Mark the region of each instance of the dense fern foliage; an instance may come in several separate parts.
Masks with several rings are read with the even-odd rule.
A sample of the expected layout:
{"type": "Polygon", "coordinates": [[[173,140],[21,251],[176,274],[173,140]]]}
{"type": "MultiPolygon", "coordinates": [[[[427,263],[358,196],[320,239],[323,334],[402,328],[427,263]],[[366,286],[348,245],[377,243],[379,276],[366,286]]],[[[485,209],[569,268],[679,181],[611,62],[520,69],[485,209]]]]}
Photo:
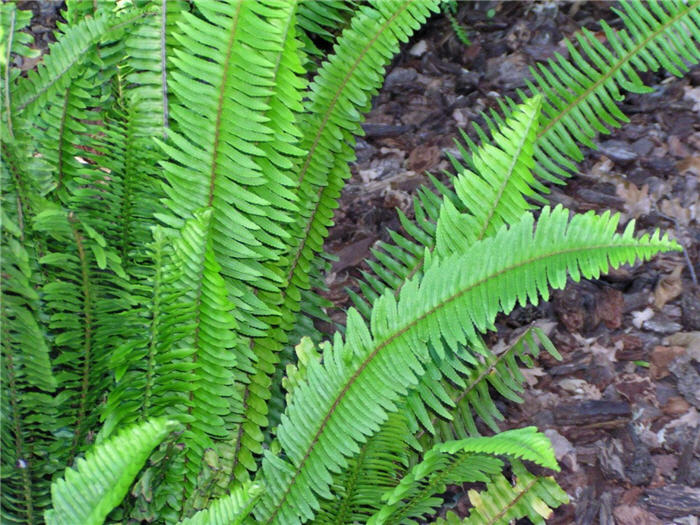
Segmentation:
{"type": "MultiPolygon", "coordinates": [[[[507,523],[522,516],[541,524],[567,497],[550,476],[533,474],[524,462],[557,471],[549,440],[533,427],[500,432],[496,395],[519,402],[523,373],[542,350],[559,356],[545,334],[534,324],[497,355],[485,345],[482,335],[493,328],[496,314],[548,298],[550,290],[680,246],[658,232],[635,234],[633,222],[619,229],[616,215],[576,215],[560,207],[541,207],[548,185],[568,177],[595,136],[627,120],[616,105],[624,91],[647,92],[637,72],[662,68],[678,76],[699,60],[700,2],[623,3],[618,13],[626,28],[617,31],[603,24],[607,45],[583,30],[564,57],[535,67],[530,91],[488,116],[482,143],[461,145],[464,161],[453,160],[456,174],[418,190],[413,221],[400,214],[402,229],[376,248],[345,325],[331,336],[318,332],[311,321],[326,314],[318,291],[326,261],[323,244],[354,155],[354,142],[391,59],[441,5],[440,0],[381,0],[366,2],[290,0],[126,0],[121,2],[68,0],[53,44],[34,71],[21,74],[16,59],[35,55],[27,28],[32,15],[9,3],[1,7],[2,124],[2,399],[2,523],[180,523],[193,525],[241,523],[414,523],[436,516],[446,485],[480,481],[483,491],[470,490],[471,513],[464,523],[507,523]]],[[[462,522],[450,514],[440,523],[462,522]]]]}

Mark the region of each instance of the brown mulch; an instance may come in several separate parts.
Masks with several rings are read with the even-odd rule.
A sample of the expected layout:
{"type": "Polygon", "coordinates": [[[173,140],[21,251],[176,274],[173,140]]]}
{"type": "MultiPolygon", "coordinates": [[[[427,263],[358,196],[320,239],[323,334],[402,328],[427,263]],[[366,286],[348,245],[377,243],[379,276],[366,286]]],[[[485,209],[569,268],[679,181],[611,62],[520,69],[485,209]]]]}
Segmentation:
{"type": "MultiPolygon", "coordinates": [[[[683,244],[686,253],[665,254],[646,264],[618,269],[597,280],[570,284],[538,307],[519,308],[498,320],[499,333],[490,335],[492,343],[507,342],[518,329],[534,321],[547,330],[564,358],[560,362],[542,354],[528,378],[523,404],[501,402],[507,418],[503,429],[535,424],[552,439],[562,470],[553,474],[572,501],[556,510],[548,524],[697,524],[700,511],[700,296],[695,279],[700,270],[699,182],[700,178],[700,67],[680,79],[663,73],[642,75],[646,83],[657,88],[653,94],[628,96],[621,107],[632,121],[610,135],[598,137],[598,151],[587,151],[579,173],[564,187],[553,188],[549,200],[577,211],[610,209],[622,213],[622,225],[634,217],[639,232],[661,228],[683,244]]],[[[566,51],[561,41],[583,25],[596,32],[599,18],[620,27],[607,2],[573,3],[478,2],[460,5],[459,18],[465,24],[472,45],[461,44],[443,17],[437,15],[406,47],[395,61],[364,125],[366,136],[359,139],[353,175],[345,189],[326,247],[339,258],[327,278],[328,296],[338,308],[331,315],[340,322],[350,302],[344,287],[353,287],[376,240],[388,240],[387,229],[401,230],[395,211],[398,207],[410,215],[415,187],[428,182],[425,170],[437,175],[452,168],[444,152],[457,153],[453,141],[462,127],[473,137],[471,121],[481,122],[479,112],[496,107],[498,99],[524,87],[529,65],[566,51]]],[[[466,491],[454,486],[455,511],[467,511],[466,491]]]]}

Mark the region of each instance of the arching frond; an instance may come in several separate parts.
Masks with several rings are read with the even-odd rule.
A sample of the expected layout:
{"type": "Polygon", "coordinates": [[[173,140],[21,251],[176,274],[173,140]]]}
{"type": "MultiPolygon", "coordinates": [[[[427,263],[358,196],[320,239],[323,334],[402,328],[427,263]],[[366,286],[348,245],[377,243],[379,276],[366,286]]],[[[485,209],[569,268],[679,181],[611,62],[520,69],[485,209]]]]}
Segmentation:
{"type": "MultiPolygon", "coordinates": [[[[300,146],[304,153],[295,164],[292,172],[296,175],[299,211],[290,225],[291,236],[289,257],[279,267],[283,276],[280,326],[272,329],[267,336],[255,339],[253,349],[256,355],[264,355],[266,373],[254,376],[257,384],[266,384],[275,368],[271,366],[286,342],[288,333],[294,328],[294,318],[299,309],[302,290],[309,290],[317,254],[321,251],[344,180],[349,176],[348,162],[353,156],[354,135],[360,134],[362,115],[369,110],[372,94],[378,89],[383,77],[383,69],[398,49],[399,42],[406,39],[427,17],[435,6],[433,1],[422,2],[396,1],[379,1],[375,7],[365,6],[359,9],[340,38],[335,53],[322,66],[308,91],[308,99],[300,126],[302,134],[300,146]]],[[[262,400],[252,399],[251,405],[257,413],[262,400]]],[[[251,413],[247,418],[256,421],[265,414],[251,413]]]]}
{"type": "Polygon", "coordinates": [[[90,450],[85,457],[78,460],[75,467],[67,469],[63,478],[56,480],[52,486],[52,508],[46,512],[45,518],[48,525],[72,525],[78,523],[89,525],[101,525],[108,513],[122,500],[137,473],[143,466],[154,447],[158,445],[173,428],[173,424],[163,419],[154,419],[139,425],[130,427],[114,437],[90,450]]]}
{"type": "MultiPolygon", "coordinates": [[[[459,523],[470,525],[506,525],[519,518],[527,516],[533,524],[544,525],[546,520],[552,515],[552,509],[569,500],[568,496],[551,477],[536,477],[518,462],[511,462],[513,473],[515,479],[513,483],[501,475],[495,475],[487,485],[486,490],[481,492],[470,490],[468,494],[473,508],[467,518],[459,523]]],[[[438,519],[438,523],[446,523],[438,519]]]]}
{"type": "Polygon", "coordinates": [[[328,490],[335,472],[347,467],[347,458],[359,453],[358,443],[363,443],[396,408],[396,404],[416,382],[430,356],[426,343],[432,345],[438,356],[444,355],[444,343],[456,353],[479,332],[491,328],[497,312],[509,312],[516,303],[538,302],[540,294],[547,299],[550,287],[563,288],[568,274],[575,280],[596,276],[609,267],[647,257],[659,250],[678,249],[675,243],[657,234],[634,239],[631,226],[622,234],[615,234],[618,216],[575,215],[569,222],[567,209],[543,209],[533,232],[534,220],[529,213],[517,224],[475,244],[468,253],[431,261],[423,277],[409,281],[402,289],[397,301],[389,291],[377,300],[372,311],[370,329],[355,310],[350,310],[345,341],[336,336],[332,351],[324,352],[322,365],[311,363],[307,382],[298,387],[282,419],[277,435],[287,460],[265,457],[263,475],[268,490],[256,510],[256,517],[263,523],[279,522],[292,523],[311,518],[319,506],[318,497],[330,497],[328,490]]]}
{"type": "Polygon", "coordinates": [[[621,2],[622,10],[616,10],[624,24],[624,29],[616,31],[603,21],[600,22],[608,44],[604,45],[593,33],[585,29],[576,36],[576,43],[565,42],[571,58],[566,59],[560,55],[531,69],[535,82],[528,84],[531,92],[544,94],[543,113],[535,155],[537,162],[535,174],[545,180],[555,182],[562,177],[568,177],[583,156],[577,143],[590,147],[595,147],[593,140],[598,133],[609,133],[608,127],[618,127],[629,119],[615,105],[624,98],[622,90],[640,93],[651,91],[639,78],[638,72],[663,68],[676,76],[689,69],[687,64],[697,64],[700,59],[700,2],[693,0],[686,2],[676,0],[663,2],[653,1],[647,3],[634,0],[621,2]]]}

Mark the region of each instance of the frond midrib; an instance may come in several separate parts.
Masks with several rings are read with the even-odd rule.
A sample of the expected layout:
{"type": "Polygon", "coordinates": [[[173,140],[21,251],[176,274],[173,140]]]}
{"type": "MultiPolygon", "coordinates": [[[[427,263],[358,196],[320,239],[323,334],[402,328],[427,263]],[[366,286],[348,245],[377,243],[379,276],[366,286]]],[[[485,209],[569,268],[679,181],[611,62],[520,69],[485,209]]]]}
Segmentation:
{"type": "MultiPolygon", "coordinates": [[[[493,371],[497,368],[500,363],[513,353],[514,353],[520,342],[523,341],[529,332],[529,330],[521,335],[507,350],[496,356],[493,362],[482,371],[479,376],[469,383],[464,389],[459,391],[459,395],[454,399],[452,401],[457,405],[489,375],[493,371]]],[[[418,440],[427,432],[424,428],[415,436],[418,440]]],[[[439,418],[438,416],[434,416],[431,420],[431,424],[433,425],[437,422],[439,418]]]]}
{"type": "MultiPolygon", "coordinates": [[[[298,178],[299,186],[301,186],[316,149],[325,129],[332,112],[341,94],[344,90],[353,73],[359,65],[378,38],[395,19],[408,8],[412,0],[407,0],[400,9],[397,9],[385,22],[362,49],[354,63],[351,66],[345,76],[339,84],[337,89],[323,116],[321,123],[316,132],[312,145],[300,170],[298,178]]],[[[317,200],[316,206],[306,222],[302,238],[297,247],[289,269],[287,273],[287,283],[291,283],[291,279],[295,272],[300,258],[307,241],[309,233],[321,199],[320,196],[327,186],[321,186],[317,200]]],[[[286,291],[287,290],[283,290],[283,295],[286,291]]]]}
{"type": "Polygon", "coordinates": [[[299,476],[315,445],[338,406],[355,382],[380,351],[431,315],[475,288],[510,271],[550,258],[570,254],[629,247],[629,244],[614,242],[573,248],[558,250],[527,259],[499,270],[475,282],[444,300],[416,318],[377,345],[369,354],[349,379],[334,401],[321,423],[290,479],[285,490],[270,516],[265,523],[270,523],[281,509],[298,476],[299,476]]]}
{"type": "Polygon", "coordinates": [[[211,168],[209,177],[210,181],[209,188],[209,193],[207,201],[207,206],[211,206],[214,199],[214,192],[217,174],[218,161],[218,157],[220,153],[220,136],[225,94],[228,81],[228,72],[231,65],[231,55],[235,41],[236,34],[238,30],[238,22],[243,0],[237,3],[235,14],[232,21],[228,44],[227,45],[225,63],[222,74],[217,103],[212,152],[211,168]]]}
{"type": "Polygon", "coordinates": [[[81,267],[81,285],[83,296],[84,340],[83,345],[84,356],[79,405],[74,436],[68,457],[67,465],[71,466],[77,452],[82,436],[83,425],[87,409],[87,396],[90,386],[90,377],[92,353],[92,336],[93,326],[92,297],[88,262],[83,242],[83,238],[75,224],[77,220],[69,216],[69,221],[76,245],[81,267]]]}
{"type": "Polygon", "coordinates": [[[625,64],[650,42],[683,17],[693,9],[700,6],[700,1],[696,1],[695,3],[687,5],[685,10],[670,19],[664,24],[660,25],[658,29],[634,47],[622,57],[620,57],[616,64],[605,72],[587,89],[582,92],[563,109],[558,111],[557,115],[540,128],[537,137],[538,139],[543,136],[560,121],[566,117],[579,103],[587,97],[616,74],[619,69],[625,64]]]}
{"type": "Polygon", "coordinates": [[[510,509],[514,508],[520,499],[522,499],[532,488],[538,482],[538,478],[533,478],[517,495],[516,497],[511,500],[507,506],[495,515],[494,514],[493,519],[484,525],[494,525],[499,522],[499,521],[510,509]]]}

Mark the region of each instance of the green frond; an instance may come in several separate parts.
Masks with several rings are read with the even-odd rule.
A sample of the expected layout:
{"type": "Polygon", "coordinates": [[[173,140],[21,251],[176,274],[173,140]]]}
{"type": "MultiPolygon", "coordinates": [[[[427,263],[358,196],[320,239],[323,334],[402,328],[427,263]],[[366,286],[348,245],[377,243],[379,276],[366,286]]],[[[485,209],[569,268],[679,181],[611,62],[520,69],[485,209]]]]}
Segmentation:
{"type": "MultiPolygon", "coordinates": [[[[290,226],[291,236],[291,248],[289,256],[280,267],[283,277],[282,299],[279,327],[274,326],[268,337],[254,339],[254,353],[261,357],[258,366],[261,372],[254,377],[253,382],[264,386],[266,395],[278,353],[284,348],[289,332],[293,329],[295,315],[299,311],[302,291],[310,288],[316,256],[321,251],[344,180],[349,176],[348,164],[353,155],[354,135],[361,133],[362,114],[369,110],[372,94],[376,92],[383,78],[383,69],[398,49],[399,41],[404,40],[423,22],[435,7],[433,2],[390,1],[378,3],[377,7],[365,6],[359,9],[338,41],[336,52],[322,66],[308,90],[308,99],[300,126],[302,134],[300,146],[304,153],[295,163],[293,171],[298,181],[299,212],[290,226]]],[[[260,399],[249,388],[246,393],[255,412],[255,421],[266,421],[267,410],[260,399]]],[[[248,463],[253,464],[251,450],[242,449],[248,463]]],[[[252,452],[260,453],[260,447],[252,452]]]]}
{"type": "MultiPolygon", "coordinates": [[[[535,525],[545,525],[545,520],[552,516],[552,509],[569,500],[567,494],[561,489],[553,478],[533,476],[521,463],[513,461],[511,465],[515,480],[512,484],[508,479],[501,475],[495,475],[487,485],[486,490],[481,492],[474,490],[469,491],[469,498],[473,507],[468,517],[459,523],[467,525],[506,525],[522,517],[528,518],[535,525]]],[[[437,523],[449,523],[438,519],[437,523]]]]}
{"type": "Polygon", "coordinates": [[[64,524],[69,525],[79,523],[87,525],[101,525],[108,514],[125,496],[133,480],[146,461],[151,452],[173,428],[173,424],[165,419],[154,419],[138,425],[130,427],[109,440],[90,450],[85,457],[78,459],[75,467],[67,469],[63,478],[56,480],[52,485],[52,508],[45,513],[46,522],[50,525],[64,524]]]}
{"type": "Polygon", "coordinates": [[[541,97],[533,97],[518,108],[497,132],[492,135],[493,143],[486,143],[474,151],[471,159],[475,172],[463,168],[454,180],[454,189],[466,212],[462,214],[449,198],[444,198],[438,221],[435,238],[435,253],[442,257],[464,250],[476,241],[493,234],[504,224],[513,224],[528,210],[534,207],[524,199],[537,195],[532,187],[537,184],[532,174],[534,148],[541,97]]]}
{"type": "MultiPolygon", "coordinates": [[[[12,112],[12,101],[10,88],[21,72],[16,68],[11,68],[12,56],[31,58],[37,57],[40,51],[29,47],[34,42],[31,33],[21,31],[31,23],[32,14],[30,10],[18,10],[16,3],[3,3],[0,7],[0,74],[2,78],[2,89],[0,96],[2,103],[3,122],[6,126],[6,131],[11,139],[14,135],[12,112]]],[[[8,140],[6,135],[3,140],[8,140]]]]}
{"type": "MultiPolygon", "coordinates": [[[[353,13],[357,6],[355,1],[341,0],[329,0],[321,2],[314,0],[301,0],[297,9],[297,24],[301,31],[300,37],[304,44],[304,52],[309,55],[320,58],[324,56],[323,52],[314,42],[312,38],[316,37],[332,43],[336,37],[347,25],[353,13]]],[[[307,62],[307,69],[312,69],[307,62]]]]}
{"type": "Polygon", "coordinates": [[[34,286],[36,269],[22,242],[22,232],[2,209],[2,297],[0,301],[1,354],[2,367],[0,381],[2,386],[0,444],[1,475],[3,483],[1,520],[5,523],[36,523],[43,509],[48,506],[47,466],[43,459],[49,452],[54,414],[45,399],[52,397],[57,388],[57,381],[54,372],[41,318],[42,312],[39,296],[34,286]]]}
{"type": "Polygon", "coordinates": [[[386,504],[366,523],[376,525],[385,523],[396,524],[402,523],[411,524],[417,523],[416,519],[432,514],[443,504],[443,498],[439,495],[445,492],[448,484],[459,484],[467,482],[487,482],[502,469],[502,462],[494,456],[526,459],[548,468],[559,470],[550,442],[546,436],[536,431],[535,426],[521,429],[506,431],[494,436],[468,438],[458,441],[449,441],[435,446],[424,455],[422,461],[412,467],[396,487],[384,494],[382,499],[386,504]]]}
{"type": "Polygon", "coordinates": [[[369,304],[388,288],[398,291],[404,281],[422,271],[425,253],[434,251],[441,256],[464,249],[472,243],[493,234],[504,224],[511,224],[519,219],[524,212],[533,208],[525,198],[537,199],[542,188],[532,175],[534,144],[539,121],[541,97],[534,97],[514,110],[498,132],[494,132],[494,141],[474,148],[470,155],[462,148],[463,156],[470,159],[471,170],[452,158],[458,176],[449,175],[449,187],[432,178],[435,193],[424,187],[420,188],[414,202],[415,220],[411,221],[405,215],[400,214],[401,223],[407,235],[391,232],[393,243],[379,243],[379,249],[372,251],[375,260],[367,261],[373,273],[365,273],[360,285],[363,296],[351,295],[355,304],[366,317],[369,304]]]}
{"type": "Polygon", "coordinates": [[[16,97],[12,106],[12,110],[26,119],[30,119],[40,112],[46,103],[62,95],[71,82],[81,71],[82,64],[91,56],[90,51],[106,36],[114,36],[117,32],[126,30],[136,24],[150,14],[142,11],[128,11],[117,16],[101,15],[94,17],[86,17],[75,25],[69,26],[60,41],[50,46],[50,50],[36,70],[30,70],[26,78],[19,79],[15,88],[16,97]]]}
{"type": "MultiPolygon", "coordinates": [[[[212,234],[213,249],[235,306],[240,331],[247,336],[262,336],[269,323],[276,323],[278,306],[282,301],[279,288],[283,278],[280,266],[289,237],[287,225],[296,206],[295,181],[291,174],[294,159],[303,152],[297,147],[301,134],[296,125],[297,113],[302,111],[301,99],[304,86],[298,42],[295,36],[294,2],[241,2],[228,3],[210,2],[199,5],[205,19],[184,15],[179,38],[182,44],[172,62],[176,67],[170,86],[178,101],[170,112],[180,131],[169,133],[172,144],[162,146],[175,162],[165,163],[170,210],[181,220],[199,206],[212,206],[212,234]],[[205,145],[208,149],[199,151],[195,144],[205,145]],[[212,74],[212,64],[218,64],[216,75],[212,74]]],[[[256,467],[252,454],[261,452],[261,427],[265,427],[271,375],[278,360],[275,352],[262,343],[253,350],[255,369],[247,371],[248,377],[240,383],[247,424],[240,428],[235,443],[234,476],[243,479],[256,467]]],[[[278,340],[282,334],[271,334],[278,340]]]]}
{"type": "Polygon", "coordinates": [[[359,447],[397,407],[396,403],[415,385],[430,357],[426,343],[430,344],[440,358],[444,355],[444,343],[455,353],[480,332],[490,329],[498,312],[509,312],[518,301],[521,305],[549,298],[549,287],[563,288],[569,273],[572,279],[596,277],[603,271],[638,258],[647,258],[661,250],[679,249],[677,244],[657,234],[634,239],[631,224],[623,234],[615,234],[618,216],[585,214],[568,219],[568,211],[560,207],[551,210],[546,206],[536,222],[530,213],[509,229],[501,229],[494,236],[475,243],[468,252],[443,259],[433,258],[422,278],[415,278],[402,287],[397,301],[392,292],[385,292],[374,304],[369,328],[355,310],[349,310],[345,341],[336,335],[332,351],[323,352],[323,365],[312,362],[308,369],[308,380],[297,388],[283,416],[277,435],[287,460],[264,458],[263,478],[268,489],[256,510],[256,517],[262,522],[296,523],[311,518],[319,506],[318,497],[328,497],[333,474],[347,467],[347,458],[358,454],[359,447]]]}
{"type": "Polygon", "coordinates": [[[322,501],[320,510],[315,520],[321,523],[366,523],[373,514],[380,509],[382,495],[396,486],[407,468],[409,460],[410,434],[404,415],[399,412],[390,415],[379,431],[361,447],[358,455],[349,461],[349,466],[334,480],[333,491],[334,499],[322,501]]]}
{"type": "Polygon", "coordinates": [[[180,439],[184,446],[183,454],[172,461],[167,474],[167,482],[174,492],[178,486],[181,493],[177,505],[171,505],[183,516],[185,503],[193,495],[202,466],[206,449],[216,450],[215,441],[228,439],[234,423],[230,419],[241,410],[234,384],[237,355],[243,356],[243,352],[234,352],[243,344],[236,335],[237,326],[227,294],[220,266],[216,260],[211,240],[204,244],[201,239],[207,239],[213,222],[211,209],[197,213],[188,221],[175,239],[168,239],[173,243],[175,260],[181,272],[181,278],[177,284],[185,292],[178,299],[188,305],[186,310],[164,308],[165,323],[174,323],[175,319],[168,321],[167,316],[175,313],[177,321],[187,328],[176,341],[169,333],[159,330],[158,337],[166,342],[155,351],[166,353],[152,357],[159,366],[152,371],[153,394],[167,397],[167,403],[163,403],[164,415],[183,423],[186,429],[180,439]]]}
{"type": "Polygon", "coordinates": [[[675,75],[688,70],[688,64],[697,64],[700,57],[698,42],[700,38],[700,4],[697,0],[660,2],[656,0],[646,3],[634,0],[621,2],[623,10],[616,10],[626,27],[618,32],[603,21],[601,22],[609,47],[605,46],[594,34],[585,29],[576,36],[576,43],[565,42],[571,58],[567,59],[557,53],[556,58],[531,70],[535,82],[528,84],[531,92],[544,94],[543,113],[535,155],[537,162],[535,173],[544,180],[555,182],[575,169],[574,161],[579,162],[583,157],[577,143],[595,148],[594,139],[597,133],[609,133],[608,127],[618,127],[629,119],[615,105],[624,98],[620,90],[642,93],[649,91],[636,72],[663,68],[675,75]]]}
{"type": "Polygon", "coordinates": [[[263,486],[250,482],[246,482],[233,489],[230,494],[212,503],[210,507],[200,511],[193,516],[180,522],[179,525],[236,525],[244,523],[249,516],[253,506],[264,490],[263,486]]]}
{"type": "Polygon", "coordinates": [[[495,391],[503,398],[515,402],[521,402],[520,394],[523,390],[524,378],[520,368],[534,366],[533,357],[537,357],[541,345],[556,357],[560,357],[545,334],[532,325],[503,351],[495,354],[479,341],[473,343],[464,351],[457,354],[447,351],[444,359],[428,365],[416,388],[410,392],[407,401],[409,415],[413,432],[417,432],[416,438],[425,446],[437,442],[479,435],[474,416],[479,417],[494,433],[499,431],[498,422],[504,419],[492,398],[491,391],[495,391]]]}

